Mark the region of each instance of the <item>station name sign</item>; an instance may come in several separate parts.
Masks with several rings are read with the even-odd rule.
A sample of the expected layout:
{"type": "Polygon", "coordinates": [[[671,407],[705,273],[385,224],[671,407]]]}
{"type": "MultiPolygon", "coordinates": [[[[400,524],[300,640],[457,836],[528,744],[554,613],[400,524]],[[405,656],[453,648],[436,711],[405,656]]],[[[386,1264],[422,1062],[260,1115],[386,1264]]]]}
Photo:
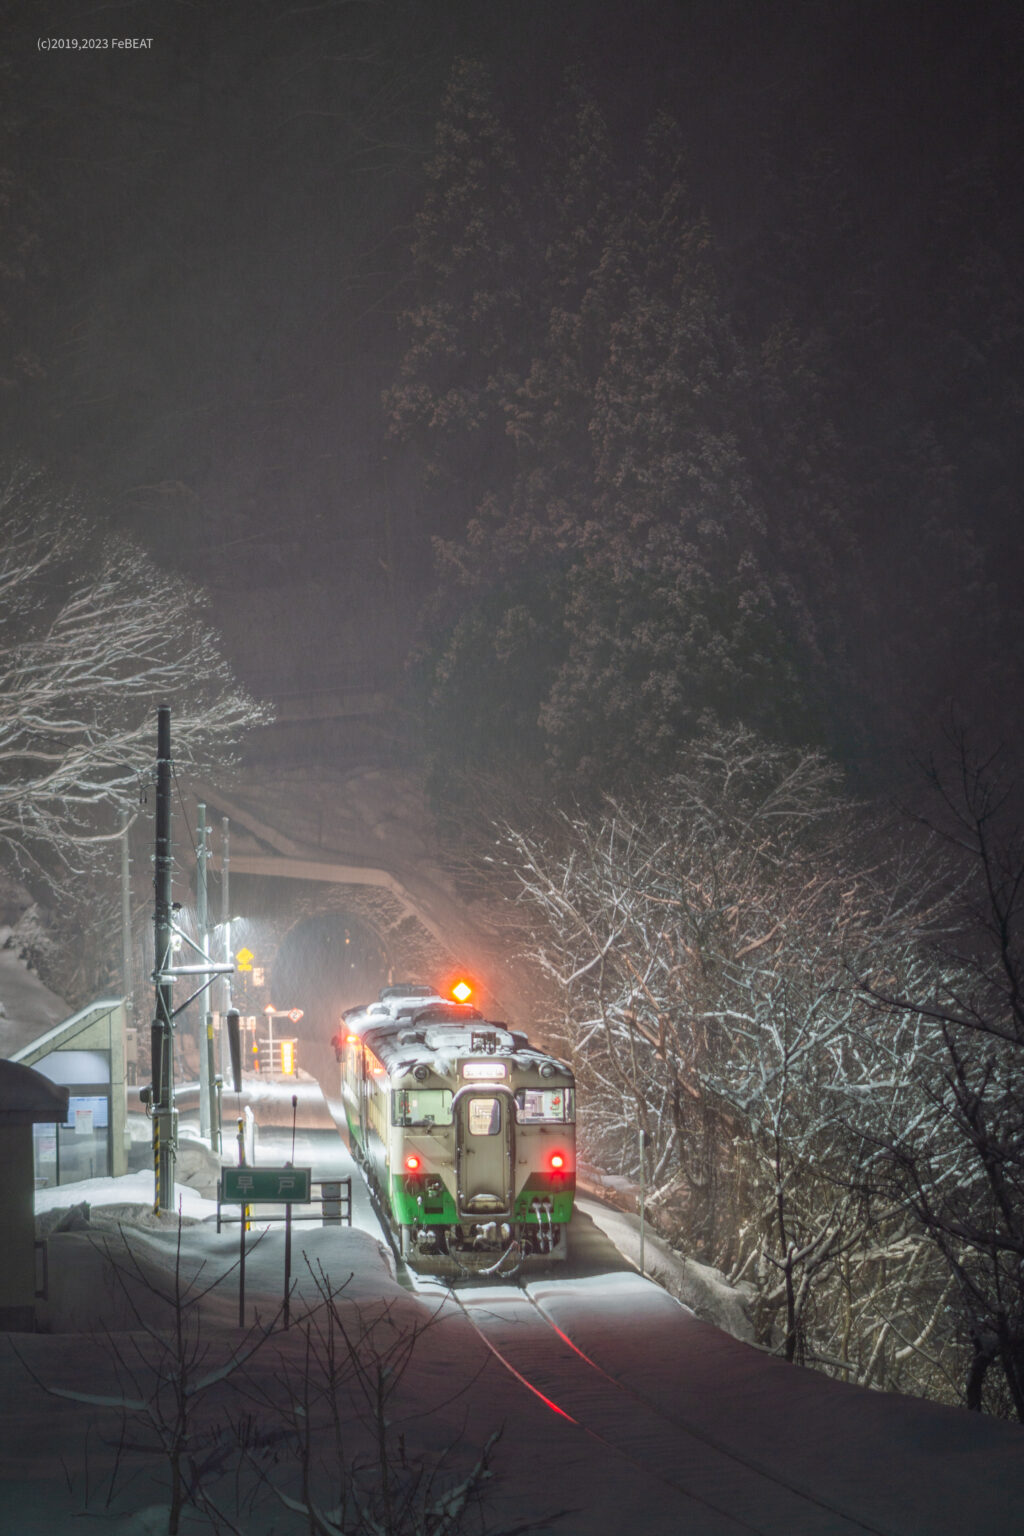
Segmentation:
{"type": "Polygon", "coordinates": [[[238,1167],[223,1167],[221,1177],[221,1199],[223,1203],[244,1205],[260,1203],[308,1203],[311,1199],[311,1168],[284,1167],[280,1168],[242,1166],[238,1167]]]}

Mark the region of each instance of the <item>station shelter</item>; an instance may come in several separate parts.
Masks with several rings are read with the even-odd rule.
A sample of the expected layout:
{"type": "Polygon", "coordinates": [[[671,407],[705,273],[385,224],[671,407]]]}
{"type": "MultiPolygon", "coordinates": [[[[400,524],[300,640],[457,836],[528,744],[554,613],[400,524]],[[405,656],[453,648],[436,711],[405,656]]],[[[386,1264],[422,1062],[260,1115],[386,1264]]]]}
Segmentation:
{"type": "Polygon", "coordinates": [[[46,1246],[35,1238],[34,1215],[33,1130],[38,1123],[56,1122],[66,1115],[67,1092],[31,1068],[0,1059],[0,1165],[4,1173],[0,1185],[0,1240],[3,1244],[4,1261],[0,1268],[0,1331],[33,1331],[36,1325],[36,1301],[46,1294],[39,1272],[40,1251],[46,1246]]]}
{"type": "Polygon", "coordinates": [[[68,1090],[65,1118],[33,1125],[35,1187],[50,1187],[91,1178],[122,1176],[127,1170],[126,1043],[126,1012],[124,999],[108,999],[94,1002],[12,1054],[11,1061],[33,1069],[56,1086],[68,1090]]]}

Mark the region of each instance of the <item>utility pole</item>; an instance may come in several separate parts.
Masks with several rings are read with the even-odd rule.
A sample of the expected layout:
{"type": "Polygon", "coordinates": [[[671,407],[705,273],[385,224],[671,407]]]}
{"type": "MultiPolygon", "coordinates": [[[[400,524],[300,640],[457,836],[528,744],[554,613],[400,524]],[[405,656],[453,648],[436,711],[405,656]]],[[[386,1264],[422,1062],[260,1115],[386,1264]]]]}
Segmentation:
{"type": "MultiPolygon", "coordinates": [[[[224,973],[224,996],[221,1018],[225,1025],[232,1006],[230,977],[233,970],[233,960],[231,952],[229,874],[229,818],[224,816],[221,823],[222,841],[222,920],[224,936],[224,962],[227,968],[224,973]]],[[[208,1014],[208,1031],[207,1044],[211,1089],[211,1148],[218,1153],[222,1152],[222,1103],[221,1098],[222,1078],[216,1075],[213,1024],[213,1016],[208,1014]]],[[[221,1052],[223,1061],[224,1043],[224,1034],[222,1029],[221,1038],[221,1052]]]]}
{"type": "MultiPolygon", "coordinates": [[[[213,1082],[213,1040],[212,1017],[208,1010],[206,993],[200,1003],[198,1035],[200,1091],[200,1135],[206,1137],[211,1137],[211,1094],[213,1082]]],[[[209,953],[207,878],[207,841],[206,806],[201,801],[197,807],[197,848],[196,901],[198,940],[204,955],[209,953]]],[[[215,1143],[211,1138],[211,1146],[216,1150],[215,1143]]]]}
{"type": "Polygon", "coordinates": [[[641,1274],[645,1276],[646,1272],[645,1261],[645,1218],[646,1196],[646,1161],[648,1138],[648,1132],[641,1128],[639,1132],[640,1172],[640,1200],[639,1204],[640,1224],[639,1229],[640,1251],[640,1266],[641,1274]]]}
{"type": "MultiPolygon", "coordinates": [[[[229,818],[225,816],[222,820],[221,864],[222,874],[222,907],[221,918],[224,937],[224,961],[233,971],[233,963],[231,949],[231,926],[229,884],[229,818]]],[[[232,1006],[230,970],[224,974],[223,1013],[225,1019],[232,1006]]]]}
{"type": "Polygon", "coordinates": [[[126,810],[122,815],[121,840],[121,921],[122,951],[122,990],[125,998],[126,1012],[130,1013],[134,979],[133,972],[131,920],[130,854],[129,844],[130,814],[126,810]]]}
{"type": "Polygon", "coordinates": [[[155,1210],[170,1211],[174,1209],[174,1165],[176,1148],[177,1118],[174,1103],[172,938],[173,934],[172,902],[170,709],[162,705],[158,710],[155,864],[155,1016],[151,1033],[153,1073],[152,1102],[155,1191],[155,1210]]]}
{"type": "MultiPolygon", "coordinates": [[[[174,1062],[173,1043],[174,1019],[208,991],[217,976],[229,973],[234,967],[211,961],[205,942],[198,944],[175,924],[172,899],[170,710],[162,705],[158,711],[155,878],[155,1014],[151,1034],[153,1074],[152,1087],[144,1091],[153,1121],[155,1208],[157,1212],[174,1210],[174,1167],[177,1138],[177,1114],[174,1103],[174,1062]],[[172,996],[176,978],[187,978],[198,983],[195,991],[175,1009],[172,996]],[[199,963],[174,964],[174,939],[192,949],[199,963]]],[[[211,1117],[219,1131],[219,1117],[214,1117],[211,1099],[211,1117]]],[[[200,859],[204,871],[199,884],[205,883],[205,861],[200,859]]]]}

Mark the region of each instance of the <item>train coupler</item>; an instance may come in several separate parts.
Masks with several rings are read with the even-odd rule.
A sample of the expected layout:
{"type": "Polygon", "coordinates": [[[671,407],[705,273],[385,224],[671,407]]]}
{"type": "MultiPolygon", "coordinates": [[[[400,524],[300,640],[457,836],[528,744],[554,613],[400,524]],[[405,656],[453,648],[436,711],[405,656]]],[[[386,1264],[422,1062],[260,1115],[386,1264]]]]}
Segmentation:
{"type": "Polygon", "coordinates": [[[512,1234],[511,1226],[507,1223],[492,1222],[476,1224],[472,1230],[472,1246],[476,1249],[505,1246],[510,1242],[512,1234]]]}
{"type": "Polygon", "coordinates": [[[549,1253],[555,1245],[556,1239],[553,1223],[553,1204],[550,1198],[537,1196],[532,1199],[529,1207],[531,1214],[535,1216],[539,1229],[535,1240],[539,1253],[549,1253]]]}

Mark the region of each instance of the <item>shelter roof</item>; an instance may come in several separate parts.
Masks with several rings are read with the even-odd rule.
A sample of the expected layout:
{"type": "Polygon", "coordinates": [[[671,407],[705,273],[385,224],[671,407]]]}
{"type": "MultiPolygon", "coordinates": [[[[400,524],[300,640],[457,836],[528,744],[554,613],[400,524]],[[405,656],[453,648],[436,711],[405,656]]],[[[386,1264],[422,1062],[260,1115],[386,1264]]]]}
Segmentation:
{"type": "Polygon", "coordinates": [[[0,1060],[0,1126],[64,1122],[68,1111],[68,1090],[55,1084],[34,1069],[12,1061],[0,1060]]]}

